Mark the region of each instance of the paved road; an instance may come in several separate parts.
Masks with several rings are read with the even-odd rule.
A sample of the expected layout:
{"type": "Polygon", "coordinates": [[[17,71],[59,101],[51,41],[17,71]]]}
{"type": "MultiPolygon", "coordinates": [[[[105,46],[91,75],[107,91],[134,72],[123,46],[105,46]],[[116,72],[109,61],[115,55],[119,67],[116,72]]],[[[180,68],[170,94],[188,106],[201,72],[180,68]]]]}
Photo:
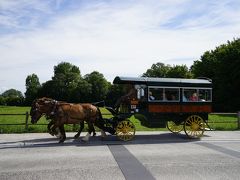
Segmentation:
{"type": "Polygon", "coordinates": [[[128,179],[146,180],[155,179],[225,179],[239,179],[240,175],[240,131],[231,131],[226,132],[208,131],[201,140],[189,140],[183,135],[175,135],[168,132],[137,132],[136,138],[130,142],[123,142],[118,140],[113,136],[109,136],[103,141],[98,137],[92,137],[88,143],[84,143],[80,139],[76,140],[73,139],[73,133],[67,133],[68,138],[64,144],[58,144],[56,138],[46,133],[22,134],[0,134],[0,180],[22,179],[20,180],[31,179],[41,180],[54,179],[62,180],[71,179],[117,180],[128,179]]]}

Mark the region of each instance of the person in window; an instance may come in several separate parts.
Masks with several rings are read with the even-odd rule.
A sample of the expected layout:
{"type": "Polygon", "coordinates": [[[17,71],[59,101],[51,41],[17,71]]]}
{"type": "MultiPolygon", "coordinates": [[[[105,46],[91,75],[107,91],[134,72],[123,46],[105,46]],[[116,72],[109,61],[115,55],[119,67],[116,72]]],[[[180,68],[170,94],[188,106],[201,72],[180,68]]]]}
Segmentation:
{"type": "Polygon", "coordinates": [[[171,94],[171,99],[169,100],[174,101],[176,100],[176,96],[173,94],[171,94]]]}
{"type": "Polygon", "coordinates": [[[198,101],[198,98],[197,93],[193,93],[191,97],[190,96],[190,101],[198,101]]]}
{"type": "Polygon", "coordinates": [[[149,91],[149,100],[152,100],[150,101],[155,100],[155,97],[153,96],[151,91],[149,91]]]}
{"type": "Polygon", "coordinates": [[[182,100],[183,102],[187,102],[188,100],[185,92],[183,92],[182,96],[182,100]]]}
{"type": "Polygon", "coordinates": [[[181,98],[183,98],[183,102],[187,102],[188,101],[185,95],[183,93],[183,97],[181,98]]]}

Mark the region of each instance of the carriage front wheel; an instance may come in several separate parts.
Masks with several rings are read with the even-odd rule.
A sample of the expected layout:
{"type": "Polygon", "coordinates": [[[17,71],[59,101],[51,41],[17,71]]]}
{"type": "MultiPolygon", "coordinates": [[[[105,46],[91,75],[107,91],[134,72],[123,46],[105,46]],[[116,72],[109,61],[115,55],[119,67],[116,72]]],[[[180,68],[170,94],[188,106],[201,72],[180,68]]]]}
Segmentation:
{"type": "Polygon", "coordinates": [[[184,130],[187,136],[191,138],[199,138],[204,135],[203,134],[205,129],[205,123],[204,121],[200,116],[196,115],[192,115],[188,117],[185,121],[184,126],[184,130]]]}
{"type": "Polygon", "coordinates": [[[124,141],[128,141],[133,139],[135,135],[135,126],[130,120],[126,119],[127,120],[120,121],[117,126],[116,129],[116,134],[119,139],[124,141]]]}

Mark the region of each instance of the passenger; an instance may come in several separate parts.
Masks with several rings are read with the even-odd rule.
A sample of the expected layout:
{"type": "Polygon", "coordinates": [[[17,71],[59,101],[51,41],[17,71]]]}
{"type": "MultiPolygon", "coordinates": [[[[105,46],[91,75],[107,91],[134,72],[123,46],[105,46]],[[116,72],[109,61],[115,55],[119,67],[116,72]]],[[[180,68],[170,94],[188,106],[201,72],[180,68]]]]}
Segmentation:
{"type": "Polygon", "coordinates": [[[172,94],[171,95],[171,100],[174,101],[176,100],[176,96],[172,94]]]}
{"type": "Polygon", "coordinates": [[[191,97],[190,96],[190,101],[198,101],[198,98],[197,93],[193,93],[191,97]]]}
{"type": "Polygon", "coordinates": [[[155,100],[155,97],[153,96],[151,91],[149,91],[149,100],[152,100],[150,101],[155,100]]]}
{"type": "Polygon", "coordinates": [[[189,101],[188,100],[187,95],[186,97],[186,92],[183,91],[182,97],[182,101],[185,102],[189,101]]]}
{"type": "Polygon", "coordinates": [[[188,101],[185,95],[183,95],[182,99],[183,97],[183,102],[187,102],[188,101]]]}

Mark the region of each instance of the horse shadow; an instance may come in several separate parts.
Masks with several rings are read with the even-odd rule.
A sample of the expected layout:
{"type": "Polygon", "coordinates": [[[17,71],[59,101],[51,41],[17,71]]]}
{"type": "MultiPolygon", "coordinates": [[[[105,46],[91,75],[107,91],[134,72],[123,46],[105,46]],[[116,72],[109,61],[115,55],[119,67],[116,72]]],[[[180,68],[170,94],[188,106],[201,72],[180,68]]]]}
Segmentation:
{"type": "Polygon", "coordinates": [[[58,139],[55,137],[31,139],[15,141],[7,142],[0,142],[0,149],[19,148],[29,148],[50,147],[55,147],[74,146],[78,147],[85,146],[100,146],[121,145],[126,145],[147,144],[157,144],[178,143],[188,143],[193,142],[200,141],[200,139],[189,139],[186,135],[182,134],[166,133],[161,133],[159,134],[136,134],[134,138],[133,139],[129,141],[125,141],[119,140],[117,136],[113,135],[107,135],[107,136],[103,138],[99,136],[95,136],[90,138],[89,142],[82,141],[81,138],[75,139],[72,137],[67,137],[64,143],[58,143],[58,139]]]}

